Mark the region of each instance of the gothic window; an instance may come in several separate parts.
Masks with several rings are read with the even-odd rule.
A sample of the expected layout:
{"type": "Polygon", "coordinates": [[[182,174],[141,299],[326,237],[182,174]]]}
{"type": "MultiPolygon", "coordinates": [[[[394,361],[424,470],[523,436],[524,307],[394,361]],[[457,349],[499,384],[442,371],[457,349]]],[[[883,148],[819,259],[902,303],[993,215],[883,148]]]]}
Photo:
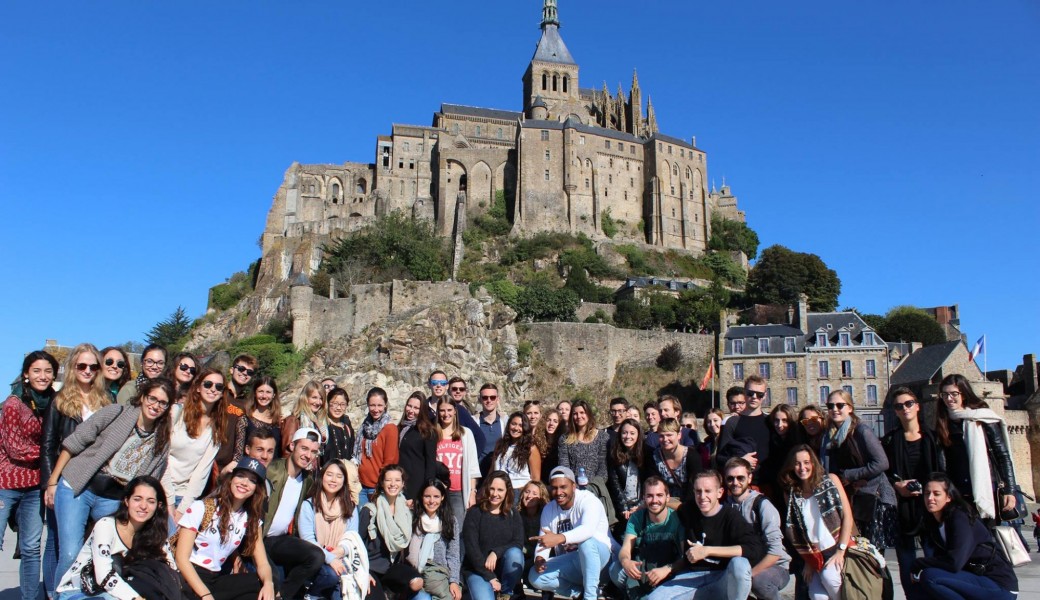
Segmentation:
{"type": "Polygon", "coordinates": [[[547,74],[543,72],[542,77],[542,91],[547,90],[547,74]]]}
{"type": "Polygon", "coordinates": [[[691,179],[692,175],[692,171],[688,166],[686,169],[686,179],[691,179]]]}
{"type": "Polygon", "coordinates": [[[546,130],[542,130],[541,133],[541,141],[548,141],[549,139],[549,132],[546,130]]]}
{"type": "Polygon", "coordinates": [[[366,194],[366,180],[363,178],[359,178],[357,182],[356,189],[356,194],[366,194]]]}
{"type": "Polygon", "coordinates": [[[337,201],[340,194],[340,187],[338,183],[333,183],[332,188],[332,192],[333,202],[337,201]]]}
{"type": "Polygon", "coordinates": [[[672,172],[673,176],[678,176],[678,169],[677,165],[673,165],[672,168],[672,172]]]}

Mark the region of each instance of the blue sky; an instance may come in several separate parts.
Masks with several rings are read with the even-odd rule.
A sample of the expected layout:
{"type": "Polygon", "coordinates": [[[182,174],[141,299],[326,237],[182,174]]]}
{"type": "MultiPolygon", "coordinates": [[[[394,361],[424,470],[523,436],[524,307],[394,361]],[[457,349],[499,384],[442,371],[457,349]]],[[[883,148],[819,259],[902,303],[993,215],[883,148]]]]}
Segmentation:
{"type": "MultiPolygon", "coordinates": [[[[8,2],[0,6],[0,193],[5,214],[0,269],[9,286],[1,301],[0,359],[13,377],[23,354],[52,337],[67,345],[86,340],[102,345],[143,339],[145,331],[182,304],[193,317],[204,313],[207,289],[259,257],[257,242],[273,195],[291,162],[373,161],[376,135],[390,133],[391,123],[429,124],[441,101],[519,110],[522,76],[538,38],[541,1],[315,2],[8,2]]],[[[819,254],[843,279],[840,305],[880,313],[897,304],[960,305],[963,329],[971,340],[988,335],[990,368],[1013,368],[1027,352],[1040,352],[1040,295],[1035,273],[1040,177],[1040,5],[1030,0],[991,3],[697,2],[560,0],[561,34],[579,64],[582,87],[628,88],[635,67],[664,133],[696,140],[708,154],[709,179],[730,184],[764,246],[776,243],[819,254]]]]}

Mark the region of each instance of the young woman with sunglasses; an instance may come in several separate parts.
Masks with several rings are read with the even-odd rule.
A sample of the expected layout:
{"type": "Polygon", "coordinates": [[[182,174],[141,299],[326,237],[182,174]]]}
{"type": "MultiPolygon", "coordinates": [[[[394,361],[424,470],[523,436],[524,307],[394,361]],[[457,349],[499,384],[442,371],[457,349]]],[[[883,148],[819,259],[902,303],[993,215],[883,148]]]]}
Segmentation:
{"type": "Polygon", "coordinates": [[[169,407],[174,395],[174,384],[166,378],[159,377],[143,382],[136,397],[126,405],[118,404],[105,406],[77,427],[66,440],[48,479],[44,499],[47,506],[53,508],[57,518],[59,559],[56,573],[64,574],[72,564],[83,543],[85,526],[89,518],[96,520],[115,512],[125,491],[126,483],[138,476],[161,477],[167,466],[171,433],[169,407]]]}
{"type": "Polygon", "coordinates": [[[436,426],[425,409],[426,403],[425,395],[419,391],[414,391],[406,401],[401,419],[397,426],[398,433],[399,463],[410,475],[405,487],[405,495],[414,510],[418,511],[423,486],[429,481],[437,477],[437,444],[439,436],[436,426]]]}
{"type": "MultiPolygon", "coordinates": [[[[43,435],[41,445],[41,475],[43,481],[48,481],[61,450],[62,442],[74,432],[77,426],[103,407],[112,403],[105,381],[101,373],[104,369],[100,354],[92,344],[80,344],[71,351],[65,365],[65,375],[62,387],[47,410],[43,425],[43,435]]],[[[47,509],[47,531],[43,559],[44,587],[47,597],[53,597],[55,585],[60,574],[55,573],[58,555],[56,518],[52,509],[47,509]]]]}
{"type": "MultiPolygon", "coordinates": [[[[0,527],[5,527],[13,513],[19,529],[18,548],[22,558],[19,567],[21,597],[25,600],[36,600],[40,584],[40,546],[43,524],[39,489],[41,478],[41,445],[43,416],[53,402],[54,392],[52,385],[58,372],[58,362],[48,352],[36,351],[28,354],[23,361],[20,380],[12,386],[11,393],[0,408],[0,527]]],[[[97,360],[88,353],[89,358],[96,366],[97,360]]]]}
{"type": "Polygon", "coordinates": [[[167,564],[170,583],[179,582],[174,571],[175,566],[168,541],[167,512],[166,499],[159,481],[149,476],[141,476],[130,481],[115,513],[97,521],[69,571],[63,574],[57,588],[58,600],[80,600],[86,598],[102,598],[108,600],[135,600],[148,596],[143,587],[137,589],[127,582],[123,568],[117,567],[114,557],[119,557],[122,566],[145,560],[160,561],[167,564]]]}
{"type": "Polygon", "coordinates": [[[936,432],[944,453],[949,474],[957,488],[969,502],[974,504],[980,516],[991,521],[1000,520],[1001,512],[1014,510],[1016,503],[1014,493],[1018,490],[1012,461],[1006,424],[1002,418],[989,408],[988,404],[977,396],[966,378],[958,374],[950,374],[940,382],[940,400],[938,404],[936,432]]]}
{"type": "Polygon", "coordinates": [[[166,348],[157,344],[150,344],[142,351],[141,370],[136,379],[130,380],[121,387],[117,395],[117,403],[125,404],[137,396],[141,385],[150,379],[161,377],[168,361],[168,356],[166,348]]]}
{"type": "Polygon", "coordinates": [[[935,434],[924,426],[919,419],[920,403],[912,390],[903,386],[898,386],[889,391],[890,405],[899,420],[900,427],[889,432],[881,441],[889,462],[888,477],[896,492],[897,500],[897,534],[895,546],[901,584],[907,590],[911,584],[911,569],[916,559],[917,539],[921,540],[925,556],[931,556],[933,550],[926,536],[922,536],[926,515],[922,501],[923,484],[933,472],[946,470],[945,461],[935,434]]]}
{"type": "Polygon", "coordinates": [[[925,534],[935,549],[933,556],[918,558],[912,570],[914,582],[908,587],[908,597],[974,600],[1013,600],[1019,597],[1019,583],[1014,570],[1001,551],[996,549],[992,533],[962,496],[952,481],[945,473],[937,472],[928,477],[924,484],[925,534]]]}
{"type": "Polygon", "coordinates": [[[278,398],[278,387],[273,377],[263,376],[256,379],[252,388],[252,393],[247,396],[244,413],[236,422],[235,451],[233,457],[232,464],[237,464],[244,455],[246,441],[254,432],[261,431],[270,433],[275,442],[275,453],[274,458],[279,458],[281,454],[281,413],[278,398]]]}
{"type": "Polygon", "coordinates": [[[170,408],[172,428],[168,466],[162,478],[164,489],[171,506],[172,528],[194,501],[202,495],[210,476],[219,446],[225,435],[224,428],[228,422],[224,419],[226,396],[225,381],[222,372],[207,367],[201,371],[191,387],[183,405],[175,405],[170,408]]]}
{"type": "Polygon", "coordinates": [[[444,483],[436,479],[430,479],[420,486],[420,493],[414,512],[412,536],[405,558],[422,576],[424,590],[415,596],[416,600],[461,600],[461,529],[447,499],[447,489],[444,483]]]}
{"type": "Polygon", "coordinates": [[[881,552],[895,543],[896,501],[895,493],[885,474],[889,466],[889,461],[877,436],[869,425],[862,423],[856,415],[851,395],[845,389],[833,391],[828,397],[826,405],[830,422],[821,445],[821,461],[826,472],[836,474],[839,478],[852,502],[855,522],[863,536],[868,538],[881,552]]]}
{"type": "Polygon", "coordinates": [[[111,397],[111,401],[115,402],[120,390],[130,379],[130,360],[125,350],[119,347],[112,346],[104,348],[101,352],[102,360],[102,372],[105,382],[106,390],[111,397]]]}
{"type": "Polygon", "coordinates": [[[190,391],[193,382],[199,370],[199,364],[198,360],[193,354],[182,352],[175,355],[167,364],[164,376],[174,382],[176,386],[176,393],[175,404],[182,404],[190,391]]]}
{"type": "Polygon", "coordinates": [[[807,444],[819,458],[820,448],[823,438],[824,433],[827,428],[827,420],[826,415],[821,407],[815,404],[810,404],[803,407],[798,414],[798,427],[796,430],[797,437],[795,442],[807,444]]]}

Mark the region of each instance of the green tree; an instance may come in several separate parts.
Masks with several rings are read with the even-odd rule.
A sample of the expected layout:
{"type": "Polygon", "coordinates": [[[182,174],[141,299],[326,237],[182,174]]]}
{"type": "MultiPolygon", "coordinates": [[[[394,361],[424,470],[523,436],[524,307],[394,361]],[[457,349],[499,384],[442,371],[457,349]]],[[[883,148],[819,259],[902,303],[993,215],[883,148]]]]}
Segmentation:
{"type": "Polygon", "coordinates": [[[713,274],[713,280],[718,280],[738,286],[744,285],[746,281],[746,275],[742,267],[727,254],[717,252],[713,252],[703,258],[704,263],[710,268],[713,274]]]}
{"type": "Polygon", "coordinates": [[[712,233],[708,243],[709,249],[721,251],[742,251],[750,261],[756,257],[759,244],[758,234],[743,222],[726,219],[718,215],[713,215],[711,221],[712,233]]]}
{"type": "Polygon", "coordinates": [[[361,278],[370,281],[385,281],[396,277],[436,281],[448,278],[450,258],[445,239],[435,233],[431,224],[424,220],[416,220],[395,211],[361,230],[324,247],[325,254],[321,267],[322,271],[332,274],[347,270],[356,270],[360,267],[367,271],[368,277],[361,278]]]}
{"type": "Polygon", "coordinates": [[[636,329],[650,329],[653,324],[652,316],[649,305],[637,300],[627,299],[618,302],[614,318],[615,324],[620,327],[636,329]]]}
{"type": "Polygon", "coordinates": [[[518,318],[536,321],[574,321],[576,317],[576,311],[580,303],[580,299],[573,291],[563,288],[555,288],[548,283],[539,280],[521,289],[517,295],[516,305],[514,309],[518,311],[518,318]]]}
{"type": "Polygon", "coordinates": [[[911,342],[920,342],[925,346],[937,344],[947,341],[943,329],[933,317],[923,310],[909,306],[900,306],[892,309],[886,314],[883,326],[877,330],[883,340],[894,342],[902,341],[911,342]]]}
{"type": "Polygon", "coordinates": [[[156,324],[146,335],[146,339],[149,344],[157,344],[165,347],[169,349],[179,346],[181,342],[190,332],[192,322],[187,318],[183,307],[178,306],[176,310],[166,319],[156,324]]]}
{"type": "Polygon", "coordinates": [[[805,293],[809,298],[809,309],[816,311],[833,311],[837,305],[837,299],[841,289],[841,283],[836,272],[826,266],[820,257],[814,254],[796,252],[778,244],[764,250],[748,276],[747,291],[748,298],[753,302],[767,304],[792,304],[797,302],[800,293],[805,293]]]}

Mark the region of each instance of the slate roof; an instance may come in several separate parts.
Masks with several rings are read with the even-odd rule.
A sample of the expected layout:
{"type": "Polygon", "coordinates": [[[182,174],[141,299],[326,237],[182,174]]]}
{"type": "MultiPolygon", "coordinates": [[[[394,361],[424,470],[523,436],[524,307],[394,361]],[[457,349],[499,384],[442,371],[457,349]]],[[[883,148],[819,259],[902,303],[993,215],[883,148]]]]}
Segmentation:
{"type": "Polygon", "coordinates": [[[549,24],[543,27],[541,37],[537,45],[535,53],[532,60],[546,62],[574,65],[576,64],[559,34],[558,28],[554,25],[549,24]]]}
{"type": "Polygon", "coordinates": [[[656,132],[652,137],[652,139],[661,141],[676,145],[683,146],[683,147],[700,151],[701,150],[692,145],[689,141],[656,132]]]}
{"type": "Polygon", "coordinates": [[[522,116],[521,112],[461,105],[449,104],[442,104],[440,113],[486,118],[515,121],[522,116]]]}
{"type": "MultiPolygon", "coordinates": [[[[808,328],[805,334],[808,339],[815,340],[815,331],[822,329],[827,333],[829,346],[837,338],[839,331],[843,329],[850,333],[851,342],[861,341],[863,331],[870,328],[856,312],[831,312],[829,313],[807,313],[808,328]]],[[[879,344],[881,339],[875,332],[879,344]]]]}
{"type": "Polygon", "coordinates": [[[621,289],[649,287],[650,286],[660,286],[670,290],[682,290],[699,289],[703,287],[691,281],[685,281],[656,277],[628,277],[621,289]]]}
{"type": "Polygon", "coordinates": [[[962,341],[956,340],[940,344],[924,347],[908,356],[893,373],[891,377],[891,386],[918,383],[929,382],[959,345],[962,341]]]}
{"type": "Polygon", "coordinates": [[[726,339],[760,338],[765,337],[803,337],[804,333],[797,328],[789,325],[779,324],[772,324],[770,325],[748,325],[731,327],[727,330],[726,339]]]}

